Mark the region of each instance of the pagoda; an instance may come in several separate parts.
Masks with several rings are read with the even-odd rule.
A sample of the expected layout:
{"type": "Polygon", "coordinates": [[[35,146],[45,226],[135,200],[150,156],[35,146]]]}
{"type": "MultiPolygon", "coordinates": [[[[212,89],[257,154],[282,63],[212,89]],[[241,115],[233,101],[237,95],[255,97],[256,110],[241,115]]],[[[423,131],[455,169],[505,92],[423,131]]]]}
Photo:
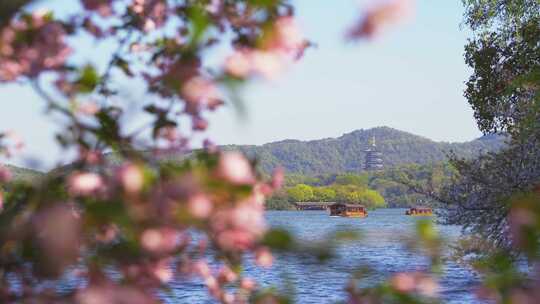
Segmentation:
{"type": "Polygon", "coordinates": [[[383,156],[382,152],[377,149],[375,141],[375,137],[373,137],[368,148],[368,149],[365,150],[365,158],[364,169],[368,171],[372,171],[381,170],[384,168],[382,156],[383,158],[383,156]]]}

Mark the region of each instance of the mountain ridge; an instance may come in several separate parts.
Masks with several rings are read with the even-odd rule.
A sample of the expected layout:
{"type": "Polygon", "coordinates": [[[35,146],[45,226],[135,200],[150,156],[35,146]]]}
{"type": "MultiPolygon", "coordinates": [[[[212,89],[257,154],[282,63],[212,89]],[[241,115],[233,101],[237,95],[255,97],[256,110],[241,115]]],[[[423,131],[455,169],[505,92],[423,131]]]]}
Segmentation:
{"type": "Polygon", "coordinates": [[[455,153],[458,157],[470,158],[482,153],[499,150],[504,147],[505,135],[487,135],[465,142],[455,142],[435,141],[425,137],[404,131],[384,126],[367,129],[358,129],[334,138],[327,138],[304,141],[293,139],[287,139],[260,145],[226,145],[222,147],[227,150],[239,150],[252,158],[257,159],[259,169],[266,173],[270,172],[278,166],[284,167],[288,172],[312,175],[343,172],[361,172],[366,150],[372,137],[375,137],[377,146],[383,153],[386,166],[391,167],[412,163],[421,164],[444,162],[447,158],[448,153],[455,153]]]}

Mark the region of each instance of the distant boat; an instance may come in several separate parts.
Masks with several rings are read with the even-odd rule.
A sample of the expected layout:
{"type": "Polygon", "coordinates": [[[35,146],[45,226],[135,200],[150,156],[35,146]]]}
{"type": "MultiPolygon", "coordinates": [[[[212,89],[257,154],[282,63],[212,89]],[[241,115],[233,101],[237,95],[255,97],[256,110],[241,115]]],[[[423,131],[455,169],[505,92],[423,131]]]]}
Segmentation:
{"type": "Polygon", "coordinates": [[[364,205],[348,204],[340,203],[337,203],[333,204],[329,207],[330,211],[330,216],[349,217],[358,217],[363,218],[368,216],[368,214],[367,210],[364,205]]]}
{"type": "Polygon", "coordinates": [[[433,215],[433,211],[432,208],[428,207],[413,207],[408,209],[405,213],[405,215],[414,216],[431,216],[433,215]]]}
{"type": "Polygon", "coordinates": [[[334,202],[298,202],[294,203],[296,210],[303,211],[315,211],[328,210],[329,206],[330,206],[336,203],[334,202]]]}

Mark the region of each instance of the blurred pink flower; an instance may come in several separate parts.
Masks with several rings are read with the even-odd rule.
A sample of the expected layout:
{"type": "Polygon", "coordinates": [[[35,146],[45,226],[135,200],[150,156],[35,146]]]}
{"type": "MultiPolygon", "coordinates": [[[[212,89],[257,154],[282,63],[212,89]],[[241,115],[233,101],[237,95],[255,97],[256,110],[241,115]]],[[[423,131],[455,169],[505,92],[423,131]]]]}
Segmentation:
{"type": "Polygon", "coordinates": [[[384,0],[386,1],[381,1],[368,9],[366,14],[361,18],[359,22],[350,29],[347,35],[349,38],[354,40],[362,38],[371,38],[381,33],[386,27],[400,23],[406,20],[413,15],[414,5],[414,0],[384,0]]]}
{"type": "Polygon", "coordinates": [[[430,297],[434,297],[437,295],[439,287],[438,283],[432,277],[427,274],[419,272],[413,272],[409,273],[399,273],[393,276],[390,281],[391,286],[395,289],[399,291],[404,293],[417,292],[425,296],[430,297]]]}
{"type": "Polygon", "coordinates": [[[132,194],[137,193],[141,191],[144,185],[144,174],[140,167],[136,165],[132,164],[124,164],[118,171],[118,178],[124,190],[128,193],[132,194]]]}
{"type": "Polygon", "coordinates": [[[151,252],[156,253],[169,253],[175,250],[180,244],[180,233],[176,230],[171,228],[163,227],[164,228],[147,229],[142,233],[141,238],[141,244],[144,249],[151,252]]]}
{"type": "Polygon", "coordinates": [[[22,138],[19,133],[13,130],[9,130],[2,133],[0,133],[0,153],[2,153],[9,158],[17,154],[23,150],[25,144],[22,138]]]}
{"type": "Polygon", "coordinates": [[[432,277],[425,275],[426,276],[421,276],[418,280],[417,285],[417,289],[419,292],[421,294],[428,297],[433,297],[437,296],[439,290],[439,286],[437,282],[432,277]]]}
{"type": "Polygon", "coordinates": [[[222,297],[222,302],[225,304],[231,304],[235,303],[236,299],[235,295],[231,294],[233,293],[225,292],[222,297]]]}
{"type": "Polygon", "coordinates": [[[128,286],[119,286],[112,282],[104,282],[100,284],[92,284],[76,293],[75,300],[77,304],[117,304],[121,303],[138,304],[153,304],[158,303],[158,301],[149,297],[142,289],[128,286]]]}
{"type": "Polygon", "coordinates": [[[218,175],[223,178],[227,181],[233,184],[241,185],[250,184],[255,181],[255,176],[252,169],[251,165],[242,153],[234,151],[235,152],[226,152],[222,153],[219,159],[218,168],[218,175]]]}
{"type": "Polygon", "coordinates": [[[5,81],[13,81],[21,76],[34,77],[38,75],[43,71],[59,69],[63,65],[71,51],[63,39],[66,33],[62,24],[48,19],[47,14],[40,12],[32,15],[30,20],[26,19],[21,20],[15,19],[7,26],[0,30],[0,82],[5,81]],[[25,37],[25,39],[15,39],[18,37],[25,37]]]}
{"type": "Polygon", "coordinates": [[[404,293],[412,292],[415,289],[416,285],[416,281],[414,275],[410,273],[398,273],[391,278],[390,282],[392,287],[397,290],[404,293]]]}
{"type": "Polygon", "coordinates": [[[280,75],[281,75],[284,69],[284,58],[279,54],[275,52],[261,51],[257,51],[253,53],[253,70],[262,76],[267,79],[272,80],[276,79],[280,75]]]}
{"type": "Polygon", "coordinates": [[[262,267],[268,268],[272,266],[273,262],[273,257],[269,249],[265,247],[260,247],[262,248],[258,248],[256,252],[255,251],[256,264],[262,267]]]}
{"type": "Polygon", "coordinates": [[[79,159],[89,164],[95,165],[102,161],[103,157],[102,152],[98,150],[89,150],[85,148],[79,147],[79,159]]]}
{"type": "Polygon", "coordinates": [[[50,266],[55,267],[57,271],[62,269],[75,262],[79,254],[81,239],[80,230],[80,219],[74,215],[72,208],[66,204],[58,204],[39,211],[32,222],[35,235],[42,250],[41,254],[44,254],[50,266]]]}
{"type": "Polygon", "coordinates": [[[204,281],[207,288],[209,292],[213,297],[217,298],[221,298],[223,292],[217,280],[214,276],[207,276],[204,281]]]}
{"type": "Polygon", "coordinates": [[[206,195],[202,194],[197,194],[189,198],[188,205],[188,209],[191,215],[197,218],[204,219],[208,217],[211,213],[213,207],[212,203],[206,195]]]}
{"type": "Polygon", "coordinates": [[[174,275],[170,265],[170,261],[167,259],[163,259],[151,266],[151,271],[154,276],[162,283],[166,283],[170,282],[173,278],[174,275]]]}
{"type": "Polygon", "coordinates": [[[226,250],[237,251],[242,251],[246,250],[252,246],[255,240],[253,235],[247,231],[238,229],[228,229],[218,234],[218,242],[221,247],[226,250]]]}
{"type": "Polygon", "coordinates": [[[92,116],[96,114],[100,111],[100,109],[99,105],[95,102],[88,102],[81,104],[77,104],[75,107],[75,112],[78,114],[86,115],[88,116],[92,116]]]}
{"type": "Polygon", "coordinates": [[[0,164],[0,183],[5,183],[11,181],[11,180],[13,176],[11,170],[10,170],[6,167],[0,164]]]}
{"type": "Polygon", "coordinates": [[[251,248],[258,239],[263,236],[266,229],[266,225],[263,213],[263,207],[252,200],[240,203],[234,208],[230,210],[223,210],[216,213],[212,218],[212,228],[217,235],[217,242],[223,249],[234,251],[243,251],[251,248]]]}
{"type": "Polygon", "coordinates": [[[211,274],[211,270],[207,262],[202,260],[199,260],[195,262],[193,266],[194,272],[198,275],[203,278],[208,278],[211,274]]]}
{"type": "Polygon", "coordinates": [[[111,15],[112,15],[112,0],[81,0],[84,8],[91,11],[95,11],[100,15],[103,17],[107,17],[111,15]]]}
{"type": "Polygon", "coordinates": [[[95,237],[98,242],[105,243],[109,243],[116,239],[119,234],[119,231],[118,226],[114,225],[115,224],[112,224],[101,227],[100,228],[98,233],[96,233],[95,237]]]}
{"type": "Polygon", "coordinates": [[[271,38],[267,43],[268,43],[267,47],[271,49],[287,53],[291,53],[296,51],[304,45],[306,41],[293,16],[287,16],[285,17],[281,17],[275,22],[274,27],[274,32],[271,38]]]}
{"type": "Polygon", "coordinates": [[[192,119],[192,128],[193,130],[202,131],[206,130],[208,126],[208,121],[202,117],[194,116],[192,119]]]}
{"type": "Polygon", "coordinates": [[[142,28],[145,32],[149,32],[164,25],[168,15],[167,1],[163,0],[133,0],[133,2],[130,6],[131,11],[138,15],[141,19],[142,23],[142,28]]]}
{"type": "Polygon", "coordinates": [[[240,288],[244,289],[245,290],[250,291],[254,289],[256,285],[255,281],[253,279],[249,278],[243,278],[240,283],[240,288]]]}
{"type": "Polygon", "coordinates": [[[218,148],[216,144],[210,140],[209,139],[205,139],[203,142],[203,146],[205,150],[209,153],[216,153],[218,150],[218,148]]]}
{"type": "Polygon", "coordinates": [[[220,269],[217,276],[219,282],[221,282],[225,284],[228,284],[234,282],[238,279],[238,275],[233,271],[227,265],[223,265],[220,269]]]}
{"type": "Polygon", "coordinates": [[[103,180],[101,176],[95,173],[82,172],[78,172],[73,174],[69,177],[68,184],[68,189],[72,194],[77,195],[89,195],[94,194],[104,189],[104,184],[103,180]]]}
{"type": "Polygon", "coordinates": [[[285,176],[285,170],[282,168],[284,167],[279,167],[274,170],[271,184],[273,189],[276,190],[281,188],[284,182],[285,176]]]}
{"type": "Polygon", "coordinates": [[[205,104],[210,100],[219,99],[219,93],[216,85],[210,80],[204,78],[199,76],[189,79],[182,87],[182,94],[186,101],[191,103],[200,104],[205,104]]]}
{"type": "Polygon", "coordinates": [[[213,14],[217,14],[220,12],[222,5],[223,0],[210,0],[209,4],[206,5],[206,9],[209,13],[213,14]]]}
{"type": "Polygon", "coordinates": [[[252,72],[253,64],[252,51],[247,49],[238,49],[233,54],[226,58],[225,63],[225,71],[231,75],[236,77],[243,78],[247,77],[252,72]]]}

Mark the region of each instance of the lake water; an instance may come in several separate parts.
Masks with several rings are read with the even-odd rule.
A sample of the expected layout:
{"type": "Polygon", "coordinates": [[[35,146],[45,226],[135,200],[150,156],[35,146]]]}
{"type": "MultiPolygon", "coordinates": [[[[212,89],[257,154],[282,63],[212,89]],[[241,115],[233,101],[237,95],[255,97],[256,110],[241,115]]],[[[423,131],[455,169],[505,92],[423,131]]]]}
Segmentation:
{"type": "MultiPolygon", "coordinates": [[[[366,279],[367,284],[381,281],[398,271],[410,271],[426,269],[428,262],[424,257],[408,251],[403,241],[406,236],[411,236],[414,232],[415,223],[419,217],[404,216],[405,209],[382,209],[370,212],[367,218],[349,218],[329,217],[326,211],[268,211],[266,216],[270,226],[285,228],[292,232],[299,238],[309,240],[317,240],[330,233],[338,231],[358,231],[363,237],[359,240],[342,246],[337,249],[337,257],[324,264],[319,264],[313,259],[295,256],[278,256],[272,269],[260,269],[248,261],[245,270],[247,274],[265,286],[277,286],[278,288],[294,290],[295,303],[334,303],[346,300],[344,288],[353,271],[360,266],[368,266],[373,270],[373,275],[366,279]]],[[[452,262],[446,262],[444,274],[440,280],[441,296],[446,303],[479,303],[472,293],[479,280],[471,271],[452,262]]],[[[214,303],[207,294],[201,282],[193,281],[183,281],[172,284],[172,292],[165,297],[167,303],[214,303]]],[[[448,240],[455,240],[459,235],[459,226],[438,226],[439,233],[448,240]]]]}

